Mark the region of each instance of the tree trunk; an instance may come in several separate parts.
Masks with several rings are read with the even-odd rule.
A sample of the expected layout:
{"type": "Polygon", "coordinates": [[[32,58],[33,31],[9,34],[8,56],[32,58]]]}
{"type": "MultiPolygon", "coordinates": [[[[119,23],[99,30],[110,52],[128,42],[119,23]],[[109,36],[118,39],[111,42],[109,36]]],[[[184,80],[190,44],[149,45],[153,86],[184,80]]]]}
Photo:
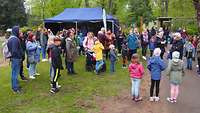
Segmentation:
{"type": "Polygon", "coordinates": [[[198,25],[198,29],[200,33],[200,4],[199,0],[193,0],[193,3],[196,10],[196,16],[198,25]]]}
{"type": "Polygon", "coordinates": [[[165,3],[165,9],[166,11],[165,14],[166,12],[165,16],[168,17],[168,8],[169,0],[166,0],[165,3]]]}
{"type": "Polygon", "coordinates": [[[109,0],[109,14],[112,14],[113,2],[113,0],[109,0]]]}
{"type": "Polygon", "coordinates": [[[162,0],[161,3],[161,14],[164,18],[165,14],[165,0],[162,0]]]}
{"type": "Polygon", "coordinates": [[[89,7],[89,1],[87,0],[85,0],[85,7],[89,7]]]}

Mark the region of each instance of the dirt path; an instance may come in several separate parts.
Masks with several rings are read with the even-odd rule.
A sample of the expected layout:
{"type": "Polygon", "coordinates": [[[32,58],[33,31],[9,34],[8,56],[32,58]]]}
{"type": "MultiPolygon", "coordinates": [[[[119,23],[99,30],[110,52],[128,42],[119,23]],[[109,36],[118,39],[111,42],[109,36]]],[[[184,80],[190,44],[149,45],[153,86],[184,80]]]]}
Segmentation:
{"type": "Polygon", "coordinates": [[[161,83],[160,92],[161,101],[156,103],[154,101],[153,103],[148,101],[149,97],[149,95],[150,79],[148,75],[145,76],[143,81],[142,84],[142,88],[141,92],[144,99],[144,101],[137,103],[136,103],[131,100],[130,91],[129,89],[125,90],[118,96],[110,98],[98,100],[98,104],[100,105],[101,111],[100,113],[200,113],[200,102],[199,98],[200,92],[200,76],[199,78],[196,73],[196,69],[195,67],[193,71],[186,71],[186,75],[184,78],[183,84],[181,86],[181,91],[180,95],[178,99],[178,103],[174,104],[171,104],[166,101],[166,99],[169,95],[169,84],[167,76],[163,76],[161,83]]]}

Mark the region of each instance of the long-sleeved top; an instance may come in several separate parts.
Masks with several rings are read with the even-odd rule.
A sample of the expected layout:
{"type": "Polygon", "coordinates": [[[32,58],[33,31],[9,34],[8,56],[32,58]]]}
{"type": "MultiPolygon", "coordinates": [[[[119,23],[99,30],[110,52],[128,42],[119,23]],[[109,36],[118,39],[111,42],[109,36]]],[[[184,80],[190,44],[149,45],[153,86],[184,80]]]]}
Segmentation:
{"type": "Polygon", "coordinates": [[[110,52],[110,60],[111,62],[115,62],[117,59],[117,55],[115,50],[113,49],[111,49],[110,52]]]}
{"type": "Polygon", "coordinates": [[[21,46],[19,38],[18,39],[19,33],[19,28],[20,27],[16,26],[14,28],[13,26],[12,33],[12,34],[8,40],[7,47],[8,45],[8,50],[9,50],[11,54],[11,58],[20,59],[22,59],[23,55],[23,50],[21,46]]]}
{"type": "Polygon", "coordinates": [[[51,51],[52,64],[53,68],[58,69],[62,69],[63,68],[62,64],[61,53],[61,49],[57,46],[54,45],[51,51]]]}
{"type": "Polygon", "coordinates": [[[130,77],[133,78],[141,79],[142,78],[144,73],[144,69],[142,65],[138,63],[134,64],[132,63],[130,64],[128,70],[129,68],[130,77]]]}

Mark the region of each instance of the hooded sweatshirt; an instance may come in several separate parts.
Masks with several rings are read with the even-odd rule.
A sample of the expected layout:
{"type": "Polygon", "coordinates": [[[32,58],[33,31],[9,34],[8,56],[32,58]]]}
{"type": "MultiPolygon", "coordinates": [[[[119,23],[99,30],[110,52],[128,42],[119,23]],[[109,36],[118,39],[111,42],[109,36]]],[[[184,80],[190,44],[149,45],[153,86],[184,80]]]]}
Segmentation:
{"type": "Polygon", "coordinates": [[[152,56],[148,62],[148,66],[147,67],[149,70],[151,74],[151,79],[154,80],[160,80],[161,78],[161,73],[166,67],[164,61],[159,57],[161,56],[153,56],[153,58],[152,56]]]}
{"type": "Polygon", "coordinates": [[[166,75],[168,75],[170,79],[170,83],[177,85],[180,85],[182,81],[182,79],[184,75],[184,62],[182,60],[178,59],[171,59],[173,60],[169,60],[169,62],[166,75]]]}
{"type": "Polygon", "coordinates": [[[9,50],[11,54],[11,58],[18,59],[22,59],[23,54],[23,50],[21,46],[20,41],[18,37],[19,37],[19,26],[14,26],[12,29],[12,34],[8,40],[8,45],[7,43],[8,49],[9,50]]]}

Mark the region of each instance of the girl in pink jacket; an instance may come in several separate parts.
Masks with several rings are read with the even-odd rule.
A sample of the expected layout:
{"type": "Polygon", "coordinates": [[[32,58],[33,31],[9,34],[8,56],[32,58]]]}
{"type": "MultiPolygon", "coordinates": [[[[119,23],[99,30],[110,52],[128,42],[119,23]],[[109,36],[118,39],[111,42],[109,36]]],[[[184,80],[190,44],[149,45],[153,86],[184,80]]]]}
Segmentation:
{"type": "Polygon", "coordinates": [[[133,97],[132,100],[134,100],[136,102],[143,100],[142,99],[139,95],[140,94],[139,89],[140,91],[140,86],[141,80],[143,76],[144,72],[144,68],[143,68],[142,64],[139,63],[139,59],[137,54],[133,54],[131,58],[131,65],[130,63],[128,70],[129,68],[129,71],[131,79],[132,85],[131,92],[133,97]]]}

